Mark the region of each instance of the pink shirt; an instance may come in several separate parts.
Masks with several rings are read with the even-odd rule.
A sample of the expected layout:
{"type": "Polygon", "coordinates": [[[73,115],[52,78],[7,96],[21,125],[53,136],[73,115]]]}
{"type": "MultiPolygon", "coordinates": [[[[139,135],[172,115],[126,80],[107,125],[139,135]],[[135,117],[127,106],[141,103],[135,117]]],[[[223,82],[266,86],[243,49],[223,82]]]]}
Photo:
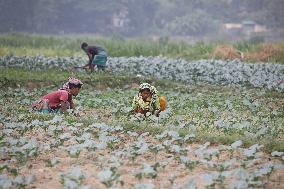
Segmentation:
{"type": "Polygon", "coordinates": [[[70,107],[71,109],[74,108],[74,103],[72,97],[72,95],[68,100],[68,92],[65,90],[60,90],[56,91],[49,93],[42,98],[42,100],[44,99],[48,99],[49,101],[49,108],[53,109],[55,108],[59,108],[61,105],[61,101],[66,102],[68,101],[70,103],[70,107]]]}

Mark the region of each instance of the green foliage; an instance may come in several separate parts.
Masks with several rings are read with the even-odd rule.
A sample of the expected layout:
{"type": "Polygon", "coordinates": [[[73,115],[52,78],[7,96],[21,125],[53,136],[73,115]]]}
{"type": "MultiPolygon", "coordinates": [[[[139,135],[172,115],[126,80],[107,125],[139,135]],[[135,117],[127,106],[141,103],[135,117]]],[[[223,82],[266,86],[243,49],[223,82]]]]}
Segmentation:
{"type": "MultiPolygon", "coordinates": [[[[126,39],[118,35],[115,35],[110,38],[100,37],[95,37],[87,35],[64,36],[48,35],[34,35],[19,33],[12,34],[0,35],[0,56],[8,55],[27,56],[44,55],[49,57],[53,57],[57,56],[62,57],[66,56],[73,57],[86,57],[85,53],[80,48],[81,43],[85,41],[91,44],[103,46],[107,49],[109,57],[119,57],[123,56],[127,57],[140,56],[159,56],[159,55],[171,58],[182,58],[188,60],[211,59],[214,53],[214,49],[218,46],[228,44],[224,42],[207,43],[202,41],[192,44],[172,40],[165,36],[156,40],[145,38],[126,39]]],[[[236,49],[244,53],[257,51],[264,43],[262,43],[257,39],[252,43],[248,41],[238,41],[232,44],[236,49]]],[[[271,56],[269,61],[283,63],[284,61],[284,55],[283,54],[278,54],[271,56]]],[[[283,50],[284,46],[281,42],[278,47],[283,50]]]]}
{"type": "Polygon", "coordinates": [[[198,10],[190,13],[181,17],[176,17],[167,27],[171,32],[172,34],[176,35],[187,36],[189,33],[195,35],[203,35],[212,33],[216,33],[217,30],[219,26],[217,21],[211,18],[207,13],[203,11],[198,10]]]}
{"type": "Polygon", "coordinates": [[[51,177],[51,181],[55,183],[60,181],[64,188],[90,188],[94,186],[84,185],[92,183],[91,179],[99,179],[95,187],[102,187],[113,188],[117,187],[152,188],[162,186],[166,188],[196,188],[197,180],[201,180],[205,187],[236,188],[249,186],[259,188],[274,181],[268,177],[278,170],[283,171],[283,164],[279,163],[284,157],[283,141],[279,140],[283,135],[283,112],[278,103],[283,96],[281,92],[252,88],[205,85],[200,86],[196,85],[192,86],[177,82],[146,78],[148,82],[154,83],[160,93],[164,94],[168,101],[168,108],[162,113],[159,118],[151,116],[138,120],[128,111],[132,98],[137,92],[137,84],[144,80],[130,75],[116,75],[109,73],[93,73],[93,75],[74,73],[85,82],[79,95],[74,98],[75,104],[80,111],[80,116],[68,115],[35,113],[30,111],[31,103],[49,91],[57,89],[59,84],[64,82],[70,73],[51,70],[45,70],[53,77],[50,77],[43,72],[37,71],[9,69],[3,68],[0,73],[0,83],[6,83],[1,87],[0,100],[1,110],[0,117],[1,121],[0,148],[1,152],[0,174],[0,188],[15,188],[36,187],[42,184],[45,178],[41,176],[49,173],[58,175],[60,179],[51,177]],[[190,175],[186,182],[182,179],[184,175],[190,175]],[[49,84],[52,80],[56,81],[57,85],[49,84]],[[106,81],[102,89],[102,80],[106,81]],[[36,174],[27,176],[27,172],[36,174]],[[272,152],[271,155],[262,152],[272,152]],[[40,167],[45,172],[39,172],[40,167]],[[10,85],[13,81],[17,85],[10,85]],[[155,184],[143,183],[147,181],[155,184]],[[43,86],[37,86],[38,82],[43,86]]]}
{"type": "MultiPolygon", "coordinates": [[[[109,73],[97,73],[92,76],[80,73],[76,74],[85,84],[80,93],[77,99],[84,108],[95,108],[100,115],[110,114],[115,117],[108,122],[114,125],[121,125],[125,130],[140,133],[148,132],[154,135],[161,133],[169,128],[178,131],[182,137],[191,134],[195,134],[195,137],[190,141],[203,142],[208,141],[215,143],[230,144],[237,140],[242,140],[245,146],[249,146],[255,143],[263,144],[268,152],[278,150],[283,152],[283,141],[271,140],[271,137],[278,138],[283,132],[283,128],[277,126],[283,122],[283,117],[280,108],[274,110],[275,115],[271,116],[271,109],[261,104],[276,103],[282,96],[279,91],[261,93],[258,89],[252,89],[245,91],[235,88],[211,86],[189,86],[185,84],[166,80],[160,80],[152,78],[147,78],[146,81],[155,85],[162,94],[167,97],[169,104],[170,112],[167,113],[164,118],[157,120],[151,118],[139,121],[133,120],[125,109],[130,106],[133,95],[137,93],[137,88],[130,87],[133,83],[137,85],[146,80],[129,75],[113,75],[109,73]],[[262,125],[269,125],[270,129],[263,129],[262,125]],[[257,97],[262,100],[253,100],[257,97]]],[[[1,69],[0,76],[1,83],[5,83],[1,88],[18,87],[27,87],[32,91],[30,96],[26,91],[24,96],[21,97],[21,93],[10,92],[2,93],[1,98],[21,98],[17,100],[23,103],[27,101],[32,102],[36,100],[46,91],[56,89],[64,83],[68,77],[69,73],[49,70],[48,74],[43,72],[38,71],[30,72],[25,70],[9,69],[1,69]]],[[[28,114],[19,120],[31,121],[36,119],[45,120],[50,119],[50,115],[32,114],[28,114]]],[[[3,108],[3,111],[12,114],[19,112],[26,114],[30,103],[24,104],[17,110],[10,107],[3,108]]],[[[92,124],[94,120],[91,118],[84,118],[80,121],[87,125],[92,124]]],[[[76,121],[71,117],[67,119],[71,122],[76,121]]]]}
{"type": "MultiPolygon", "coordinates": [[[[27,87],[29,86],[29,82],[35,84],[30,87],[39,87],[48,85],[55,86],[59,86],[67,81],[65,80],[73,73],[64,71],[50,70],[48,72],[44,71],[28,72],[27,70],[19,69],[0,69],[0,85],[7,87],[16,87],[20,85],[27,87]]],[[[88,88],[92,88],[98,86],[102,87],[103,89],[110,88],[130,88],[133,83],[138,84],[142,82],[149,82],[154,85],[158,85],[162,87],[169,87],[174,89],[185,90],[184,86],[169,80],[158,80],[151,77],[147,78],[138,78],[133,75],[126,74],[113,75],[109,73],[96,73],[96,75],[92,75],[81,73],[76,73],[76,77],[78,77],[85,83],[86,83],[88,88]]]]}
{"type": "Polygon", "coordinates": [[[148,0],[119,0],[115,1],[107,0],[103,2],[99,0],[81,0],[80,2],[73,0],[63,1],[59,2],[55,0],[30,0],[26,2],[15,0],[0,0],[0,19],[1,25],[0,32],[9,32],[54,33],[60,34],[73,33],[95,33],[110,36],[114,33],[131,36],[138,36],[150,34],[157,34],[166,33],[170,35],[180,33],[183,35],[197,36],[202,32],[203,34],[218,33],[215,29],[219,23],[234,22],[239,22],[246,19],[253,19],[258,23],[266,25],[272,28],[283,28],[283,19],[278,19],[283,17],[283,0],[253,0],[249,1],[237,0],[223,0],[215,1],[211,0],[191,1],[178,0],[174,1],[148,0]],[[114,24],[114,17],[123,23],[121,27],[114,24]],[[174,31],[176,27],[179,31],[174,31]],[[170,23],[171,27],[167,26],[170,23]]]}

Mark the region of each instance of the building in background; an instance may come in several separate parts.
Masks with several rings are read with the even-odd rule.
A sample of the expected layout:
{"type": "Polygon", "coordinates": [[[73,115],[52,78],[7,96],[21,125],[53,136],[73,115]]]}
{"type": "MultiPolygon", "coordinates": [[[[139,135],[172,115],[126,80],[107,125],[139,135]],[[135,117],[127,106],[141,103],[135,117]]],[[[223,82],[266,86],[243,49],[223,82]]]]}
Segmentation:
{"type": "Polygon", "coordinates": [[[118,28],[122,28],[127,26],[129,22],[130,21],[128,17],[129,13],[128,13],[127,9],[122,9],[120,12],[113,14],[112,21],[114,27],[118,28]]]}
{"type": "Polygon", "coordinates": [[[265,25],[260,25],[253,21],[249,20],[246,20],[241,23],[226,23],[223,25],[223,29],[227,35],[233,35],[240,36],[249,37],[253,35],[260,34],[265,35],[268,31],[268,30],[265,25]]]}

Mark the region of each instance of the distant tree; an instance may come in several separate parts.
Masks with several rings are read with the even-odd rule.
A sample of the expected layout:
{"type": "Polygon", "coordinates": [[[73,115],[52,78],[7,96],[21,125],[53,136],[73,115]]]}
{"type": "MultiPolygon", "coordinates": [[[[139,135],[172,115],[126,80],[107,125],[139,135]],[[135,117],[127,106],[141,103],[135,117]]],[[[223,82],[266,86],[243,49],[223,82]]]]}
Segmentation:
{"type": "Polygon", "coordinates": [[[232,10],[230,8],[230,3],[233,1],[231,0],[199,0],[199,6],[198,8],[206,12],[210,17],[214,19],[226,21],[230,20],[233,16],[232,14],[232,10]]]}
{"type": "Polygon", "coordinates": [[[137,0],[127,0],[125,4],[129,13],[129,18],[130,20],[128,32],[129,35],[138,35],[142,34],[154,25],[154,18],[157,11],[159,7],[159,3],[155,1],[151,0],[145,0],[141,1],[137,0]]]}
{"type": "Polygon", "coordinates": [[[160,8],[156,11],[155,16],[153,19],[154,23],[155,26],[161,29],[165,27],[165,25],[172,21],[176,16],[176,4],[171,0],[158,0],[156,1],[160,4],[160,8]]]}
{"type": "Polygon", "coordinates": [[[58,4],[57,0],[37,0],[33,5],[34,8],[32,9],[33,17],[31,20],[33,23],[33,28],[30,28],[31,30],[32,31],[40,33],[45,33],[56,32],[58,31],[58,27],[57,22],[59,18],[59,14],[60,10],[59,8],[61,4],[60,3],[58,4]]]}
{"type": "Polygon", "coordinates": [[[263,11],[267,13],[266,14],[265,17],[261,17],[264,19],[264,23],[269,26],[273,28],[284,28],[284,1],[282,0],[265,0],[263,11]]]}
{"type": "Polygon", "coordinates": [[[0,0],[0,32],[16,32],[59,33],[98,33],[104,35],[111,35],[115,33],[134,36],[149,34],[153,34],[154,30],[176,35],[201,35],[216,31],[219,23],[232,22],[241,22],[244,20],[252,20],[274,29],[284,28],[284,0],[114,0],[22,0],[0,0]],[[127,23],[121,27],[115,27],[113,23],[114,16],[124,11],[127,12],[126,17],[127,23]]]}
{"type": "Polygon", "coordinates": [[[113,15],[121,10],[125,7],[125,2],[128,0],[115,0],[117,1],[109,0],[103,0],[105,1],[97,0],[82,0],[73,5],[75,6],[78,13],[77,23],[80,23],[78,27],[81,27],[82,31],[87,32],[93,32],[105,34],[110,34],[114,32],[114,29],[112,23],[113,15]]]}
{"type": "Polygon", "coordinates": [[[0,0],[0,32],[4,32],[27,31],[34,25],[31,21],[34,15],[33,14],[34,2],[35,4],[36,0],[30,0],[27,4],[25,0],[12,0],[6,1],[8,0],[0,0]]]}
{"type": "Polygon", "coordinates": [[[232,0],[231,4],[230,2],[231,9],[234,14],[231,15],[235,15],[238,17],[231,17],[239,21],[246,20],[250,19],[256,21],[257,23],[265,25],[271,28],[283,28],[284,26],[284,1],[282,0],[232,0]]]}
{"type": "Polygon", "coordinates": [[[191,13],[181,17],[178,17],[173,21],[167,25],[167,30],[168,28],[170,32],[175,35],[184,35],[182,36],[191,35],[202,35],[206,34],[210,32],[216,32],[218,27],[218,23],[217,21],[212,19],[209,15],[204,12],[200,10],[195,10],[197,11],[191,12],[191,13]]]}

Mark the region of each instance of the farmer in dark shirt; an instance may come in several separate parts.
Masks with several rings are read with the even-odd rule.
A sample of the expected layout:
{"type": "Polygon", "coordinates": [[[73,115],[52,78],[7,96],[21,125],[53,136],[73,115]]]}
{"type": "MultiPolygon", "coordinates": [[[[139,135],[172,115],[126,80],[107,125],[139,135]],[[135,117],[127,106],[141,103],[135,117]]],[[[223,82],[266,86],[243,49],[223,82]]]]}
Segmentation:
{"type": "Polygon", "coordinates": [[[105,70],[107,58],[107,53],[105,49],[99,46],[90,46],[85,42],[81,44],[82,51],[83,50],[85,51],[89,58],[89,63],[82,67],[89,67],[92,73],[94,71],[94,67],[97,66],[98,70],[105,70]]]}

